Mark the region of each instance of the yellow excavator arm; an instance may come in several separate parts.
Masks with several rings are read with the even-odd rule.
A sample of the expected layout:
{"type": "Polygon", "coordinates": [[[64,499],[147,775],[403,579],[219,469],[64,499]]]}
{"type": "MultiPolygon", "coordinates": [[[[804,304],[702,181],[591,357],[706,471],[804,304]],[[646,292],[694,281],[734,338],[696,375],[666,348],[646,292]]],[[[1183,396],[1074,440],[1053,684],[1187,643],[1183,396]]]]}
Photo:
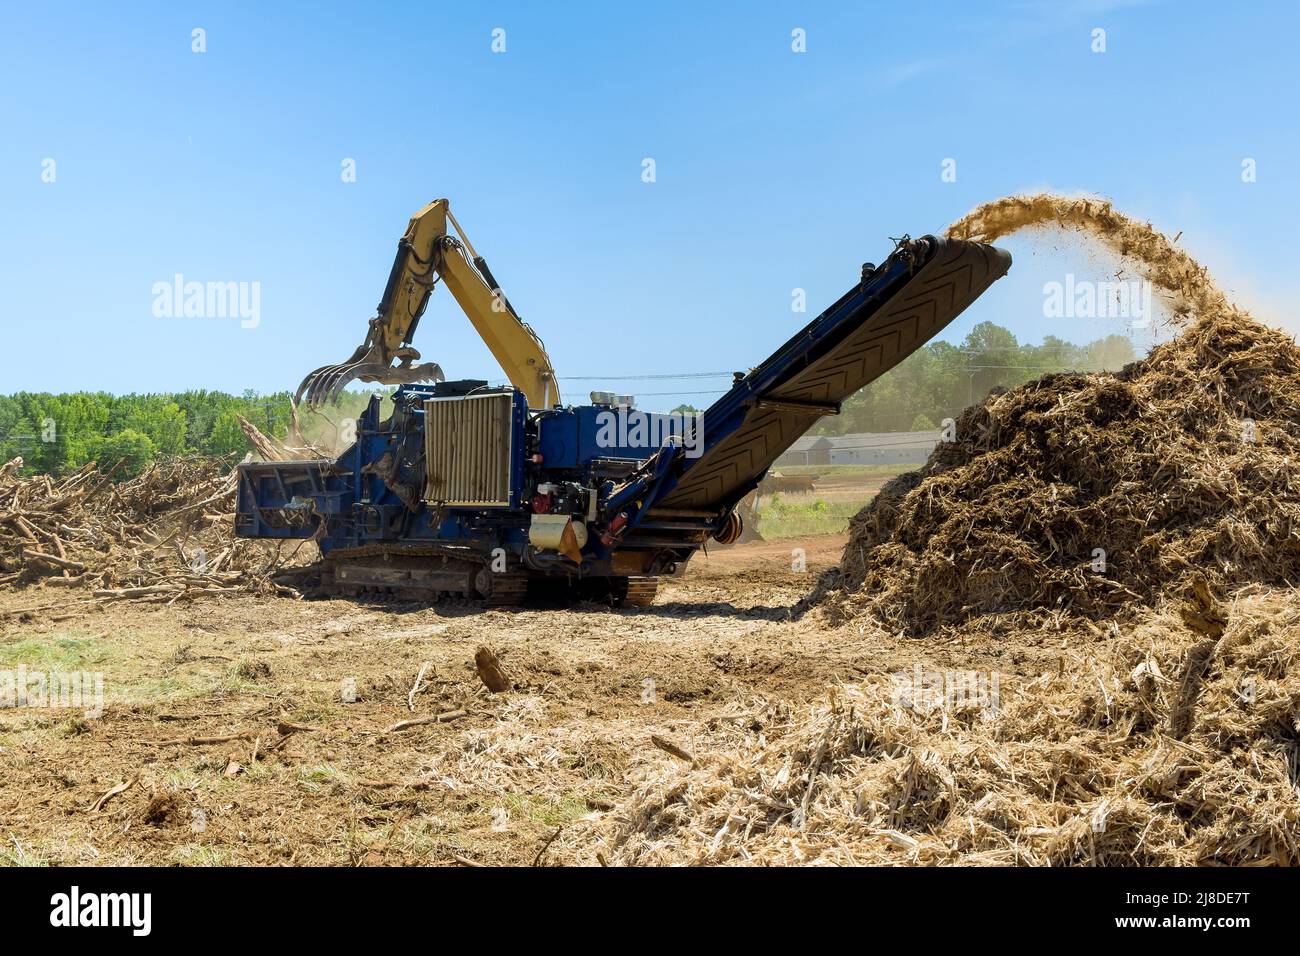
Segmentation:
{"type": "Polygon", "coordinates": [[[413,215],[401,240],[376,317],[371,319],[367,338],[346,363],[321,367],[306,377],[294,399],[315,406],[331,400],[352,380],[392,384],[443,380],[442,370],[434,363],[418,363],[421,354],[409,345],[437,281],[442,279],[512,384],[524,393],[531,408],[545,409],[561,403],[555,374],[541,339],[521,320],[500,288],[483,258],[477,255],[450,210],[448,200],[438,198],[413,215]]]}

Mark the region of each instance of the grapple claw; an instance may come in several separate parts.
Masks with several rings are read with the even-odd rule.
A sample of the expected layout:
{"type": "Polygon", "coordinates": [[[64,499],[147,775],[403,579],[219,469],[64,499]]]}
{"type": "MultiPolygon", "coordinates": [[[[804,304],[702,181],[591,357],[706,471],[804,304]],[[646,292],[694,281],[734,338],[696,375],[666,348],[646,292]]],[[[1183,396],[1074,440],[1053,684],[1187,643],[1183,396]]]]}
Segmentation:
{"type": "Polygon", "coordinates": [[[363,346],[345,363],[323,366],[310,373],[303,381],[295,394],[294,403],[295,407],[304,403],[309,407],[317,407],[334,401],[349,383],[355,380],[385,384],[403,384],[432,381],[439,382],[445,379],[439,365],[433,362],[413,364],[409,358],[418,358],[418,352],[394,366],[379,359],[374,350],[363,346]]]}

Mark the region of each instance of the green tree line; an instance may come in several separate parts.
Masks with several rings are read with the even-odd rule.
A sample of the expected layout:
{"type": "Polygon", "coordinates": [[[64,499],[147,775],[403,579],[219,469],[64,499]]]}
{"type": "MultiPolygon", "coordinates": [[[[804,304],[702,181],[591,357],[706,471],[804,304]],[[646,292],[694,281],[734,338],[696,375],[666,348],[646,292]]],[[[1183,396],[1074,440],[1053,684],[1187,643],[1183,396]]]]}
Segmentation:
{"type": "Polygon", "coordinates": [[[26,472],[57,474],[75,469],[94,459],[105,465],[126,458],[123,474],[136,474],[158,457],[194,454],[233,457],[243,455],[249,446],[235,416],[241,415],[269,434],[285,437],[290,423],[290,392],[261,396],[249,391],[240,396],[201,390],[178,393],[115,396],[101,391],[56,394],[24,392],[0,397],[0,461],[22,456],[26,472]]]}
{"type": "Polygon", "coordinates": [[[822,418],[810,433],[831,435],[870,432],[914,431],[936,429],[945,418],[954,418],[966,407],[981,400],[993,387],[1013,388],[1051,372],[1117,370],[1137,358],[1130,339],[1117,333],[1080,346],[1050,335],[1039,345],[1020,344],[1012,332],[991,322],[981,322],[957,345],[942,341],[933,342],[909,356],[894,369],[844,401],[840,415],[822,418]]]}
{"type": "MultiPolygon", "coordinates": [[[[250,449],[237,419],[241,416],[272,437],[287,440],[291,425],[291,392],[264,394],[248,391],[240,395],[204,390],[175,393],[114,395],[100,391],[55,394],[23,392],[0,397],[0,463],[22,456],[25,473],[63,474],[94,460],[107,467],[126,460],[118,475],[125,478],[139,473],[157,459],[176,456],[199,455],[239,459],[250,449]]],[[[309,439],[332,438],[332,424],[359,415],[370,398],[369,393],[347,393],[320,416],[304,415],[303,426],[309,439]]]]}

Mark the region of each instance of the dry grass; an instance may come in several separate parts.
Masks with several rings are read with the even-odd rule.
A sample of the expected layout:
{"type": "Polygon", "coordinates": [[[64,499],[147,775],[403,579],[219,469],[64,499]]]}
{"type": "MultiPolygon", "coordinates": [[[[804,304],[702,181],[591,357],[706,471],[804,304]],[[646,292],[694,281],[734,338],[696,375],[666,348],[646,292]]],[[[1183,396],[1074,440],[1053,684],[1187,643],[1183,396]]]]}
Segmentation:
{"type": "Polygon", "coordinates": [[[1288,591],[1259,591],[1237,599],[1197,687],[1195,712],[1181,740],[1170,729],[1181,720],[1182,678],[1198,638],[1171,615],[1150,614],[1134,630],[1113,639],[1098,656],[1076,657],[1058,672],[999,686],[999,706],[909,706],[896,678],[831,687],[824,702],[801,706],[760,699],[681,741],[697,760],[691,767],[657,756],[633,769],[637,789],[617,811],[570,835],[566,845],[571,861],[637,865],[742,863],[1103,865],[1300,864],[1300,723],[1300,600],[1288,591]]]}

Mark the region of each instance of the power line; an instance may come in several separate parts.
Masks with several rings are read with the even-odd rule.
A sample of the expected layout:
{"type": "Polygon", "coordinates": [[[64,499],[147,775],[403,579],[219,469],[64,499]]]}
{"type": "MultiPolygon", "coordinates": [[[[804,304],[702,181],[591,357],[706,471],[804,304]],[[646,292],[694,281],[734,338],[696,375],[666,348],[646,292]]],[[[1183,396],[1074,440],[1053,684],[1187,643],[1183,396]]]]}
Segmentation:
{"type": "Polygon", "coordinates": [[[689,379],[715,377],[731,377],[734,373],[733,371],[720,372],[663,373],[657,374],[633,375],[596,375],[558,376],[558,380],[585,381],[661,380],[676,379],[689,379]]]}
{"type": "MultiPolygon", "coordinates": [[[[695,372],[609,375],[603,374],[558,376],[557,379],[563,381],[632,381],[700,379],[714,377],[733,377],[735,371],[719,371],[717,372],[695,372]]],[[[965,356],[987,355],[1002,352],[1055,353],[1085,352],[1089,351],[1089,346],[1067,343],[1058,345],[1035,345],[993,346],[982,349],[974,349],[955,347],[952,351],[965,356]]],[[[1045,366],[998,366],[1007,368],[1020,367],[1033,369],[1048,368],[1045,366]]]]}

